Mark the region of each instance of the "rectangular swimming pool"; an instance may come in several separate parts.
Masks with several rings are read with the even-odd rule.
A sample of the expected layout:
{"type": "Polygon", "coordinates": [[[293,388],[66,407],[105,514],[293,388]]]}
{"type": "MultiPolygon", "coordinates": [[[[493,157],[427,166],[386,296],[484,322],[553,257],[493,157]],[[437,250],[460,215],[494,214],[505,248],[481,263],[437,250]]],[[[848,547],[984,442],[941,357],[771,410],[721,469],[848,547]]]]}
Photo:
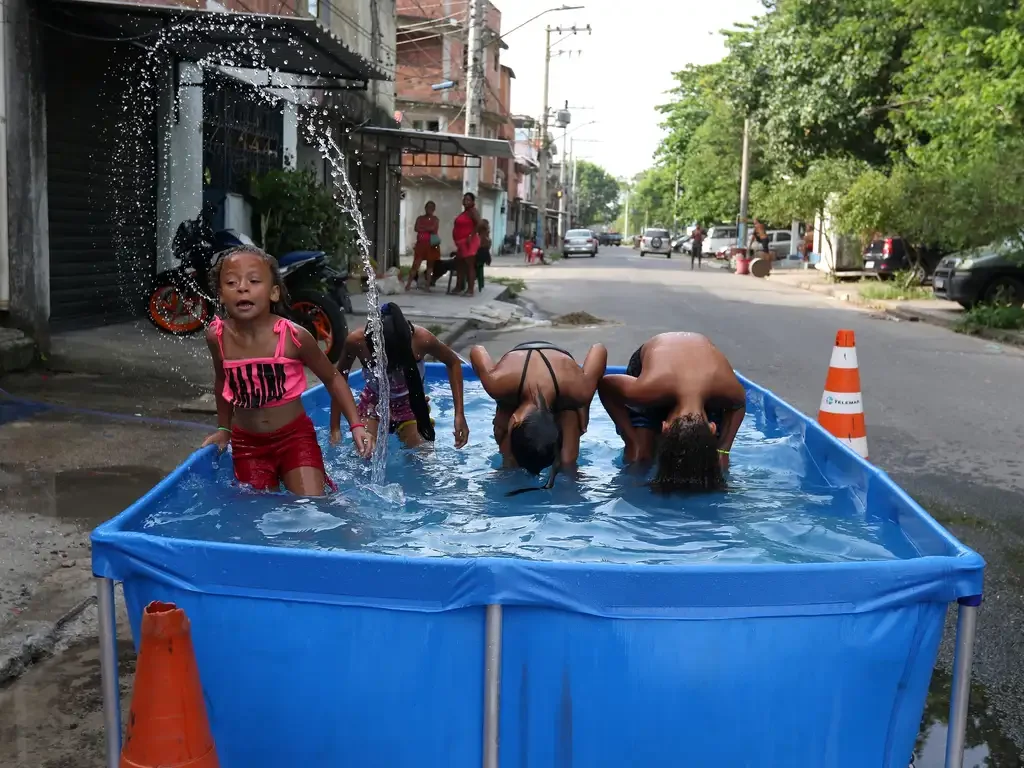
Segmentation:
{"type": "MultiPolygon", "coordinates": [[[[435,531],[439,552],[407,554],[344,545],[305,549],[300,541],[273,542],[223,535],[219,529],[153,526],[185,497],[219,478],[212,449],[198,452],[137,503],[93,533],[93,569],[100,581],[106,698],[116,698],[116,675],[112,678],[112,580],[121,580],[135,636],[144,606],[152,600],[172,601],[187,612],[222,766],[499,766],[515,766],[801,766],[820,767],[908,766],[949,602],[963,601],[966,622],[958,683],[967,678],[972,620],[982,591],[983,560],[951,537],[887,477],[776,397],[747,380],[748,416],[765,434],[797,445],[823,495],[852,500],[832,513],[839,531],[878,532],[878,550],[836,553],[835,536],[814,557],[681,560],[659,548],[655,556],[620,562],[602,552],[574,561],[513,551],[469,551],[471,536],[453,543],[453,531],[435,531]]],[[[304,395],[313,421],[323,424],[327,395],[320,387],[304,395]]],[[[537,492],[529,503],[542,507],[563,502],[537,492]]],[[[464,503],[465,492],[453,487],[442,503],[464,503]]],[[[439,442],[450,442],[449,425],[438,418],[439,442]]],[[[474,426],[473,451],[491,439],[474,426]]],[[[428,380],[444,379],[444,367],[430,365],[428,380]]],[[[108,706],[108,727],[117,735],[116,709],[108,706]]]]}

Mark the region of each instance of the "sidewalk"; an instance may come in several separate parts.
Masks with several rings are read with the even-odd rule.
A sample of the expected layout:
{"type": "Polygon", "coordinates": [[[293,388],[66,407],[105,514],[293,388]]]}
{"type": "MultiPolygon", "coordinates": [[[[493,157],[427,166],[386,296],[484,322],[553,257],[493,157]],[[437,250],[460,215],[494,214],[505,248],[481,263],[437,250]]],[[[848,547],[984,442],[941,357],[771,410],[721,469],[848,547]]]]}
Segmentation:
{"type": "MultiPolygon", "coordinates": [[[[59,333],[52,337],[50,358],[45,361],[51,369],[63,372],[96,374],[120,378],[154,380],[186,385],[192,395],[212,391],[213,373],[204,336],[175,337],[160,332],[147,321],[140,320],[89,329],[59,333]]],[[[380,296],[381,302],[393,301],[398,304],[409,319],[430,329],[449,343],[473,325],[495,328],[521,318],[523,310],[516,305],[498,299],[508,293],[504,285],[489,282],[474,298],[446,295],[443,289],[427,293],[418,291],[380,296]]],[[[366,294],[352,296],[355,314],[345,315],[349,331],[362,327],[366,321],[366,294]]]]}
{"type": "MultiPolygon", "coordinates": [[[[859,289],[861,283],[857,281],[830,282],[825,274],[816,269],[783,272],[779,271],[773,272],[767,280],[818,293],[855,306],[880,310],[897,319],[913,322],[923,322],[955,331],[964,313],[963,308],[956,303],[940,299],[885,300],[864,298],[859,289]]],[[[1024,333],[995,329],[983,329],[978,335],[983,338],[1024,347],[1024,333]]]]}

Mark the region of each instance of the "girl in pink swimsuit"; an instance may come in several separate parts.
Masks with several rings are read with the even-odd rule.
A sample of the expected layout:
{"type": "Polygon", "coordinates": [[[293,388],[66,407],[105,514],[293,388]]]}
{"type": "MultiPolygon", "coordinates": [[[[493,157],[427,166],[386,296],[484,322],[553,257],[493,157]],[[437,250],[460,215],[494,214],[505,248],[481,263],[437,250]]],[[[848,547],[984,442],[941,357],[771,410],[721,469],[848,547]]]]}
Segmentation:
{"type": "Polygon", "coordinates": [[[285,292],[274,258],[252,246],[240,246],[223,253],[211,271],[211,279],[227,315],[226,321],[216,317],[207,330],[207,342],[214,362],[218,429],[203,442],[203,447],[214,444],[222,451],[231,443],[235,479],[258,490],[275,490],[283,483],[290,492],[307,496],[324,495],[325,484],[333,486],[326,476],[322,453],[313,426],[300,399],[306,387],[305,366],[319,377],[347,417],[359,456],[370,456],[370,441],[363,424],[358,423],[357,409],[349,387],[309,333],[281,316],[286,305],[285,292]]]}

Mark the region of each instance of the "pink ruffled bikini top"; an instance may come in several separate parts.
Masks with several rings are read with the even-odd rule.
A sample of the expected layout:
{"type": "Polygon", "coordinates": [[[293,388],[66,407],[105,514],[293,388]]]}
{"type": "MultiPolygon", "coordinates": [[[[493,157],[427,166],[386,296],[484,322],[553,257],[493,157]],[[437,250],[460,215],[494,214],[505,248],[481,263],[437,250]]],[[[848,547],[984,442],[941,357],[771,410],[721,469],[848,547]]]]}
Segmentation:
{"type": "Polygon", "coordinates": [[[223,334],[224,324],[221,318],[215,318],[210,327],[214,330],[222,358],[225,380],[222,396],[228,402],[238,407],[247,409],[279,406],[299,398],[307,388],[304,366],[301,360],[284,356],[288,333],[297,346],[301,346],[301,341],[294,326],[283,318],[276,321],[274,331],[279,337],[273,358],[224,359],[223,334]]]}

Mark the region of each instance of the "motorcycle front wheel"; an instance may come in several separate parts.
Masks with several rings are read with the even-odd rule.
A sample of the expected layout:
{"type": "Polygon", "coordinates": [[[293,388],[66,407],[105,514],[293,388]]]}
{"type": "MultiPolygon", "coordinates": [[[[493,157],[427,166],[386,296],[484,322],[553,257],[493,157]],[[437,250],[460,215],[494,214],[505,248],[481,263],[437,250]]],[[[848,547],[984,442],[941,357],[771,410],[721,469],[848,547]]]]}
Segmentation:
{"type": "Polygon", "coordinates": [[[291,296],[291,310],[297,322],[312,334],[320,347],[332,363],[338,363],[348,332],[347,324],[343,314],[337,303],[325,294],[310,290],[297,290],[291,296]]]}
{"type": "Polygon", "coordinates": [[[203,329],[213,316],[213,307],[205,298],[184,292],[171,282],[164,282],[155,286],[149,297],[147,304],[147,317],[161,331],[178,336],[186,336],[194,334],[203,329]]]}

